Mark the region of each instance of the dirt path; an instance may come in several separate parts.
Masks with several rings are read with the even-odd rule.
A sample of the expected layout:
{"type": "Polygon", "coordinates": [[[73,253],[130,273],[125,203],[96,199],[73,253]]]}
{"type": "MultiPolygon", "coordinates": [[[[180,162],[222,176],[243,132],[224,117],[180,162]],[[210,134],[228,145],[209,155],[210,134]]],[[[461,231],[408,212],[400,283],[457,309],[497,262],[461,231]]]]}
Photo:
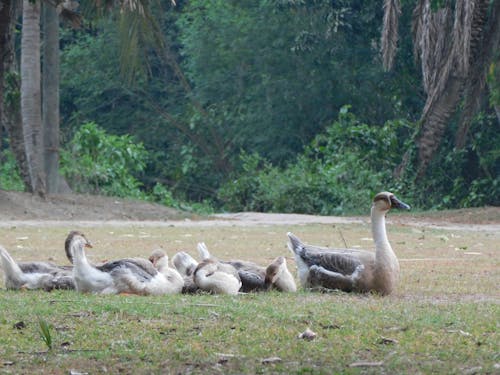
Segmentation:
{"type": "MultiPolygon", "coordinates": [[[[369,224],[369,217],[349,217],[321,216],[290,214],[278,214],[250,213],[223,214],[214,215],[206,219],[189,219],[167,220],[160,221],[156,220],[44,220],[0,220],[0,227],[20,227],[24,226],[41,227],[71,226],[77,221],[79,226],[84,227],[106,226],[113,227],[183,227],[250,226],[292,225],[321,224],[331,225],[340,224],[369,224]]],[[[409,217],[397,217],[393,219],[389,218],[387,223],[392,223],[420,228],[450,230],[500,233],[500,224],[463,224],[425,221],[409,217]]]]}
{"type": "MultiPolygon", "coordinates": [[[[116,198],[84,195],[57,195],[43,199],[26,193],[0,191],[0,227],[25,226],[47,227],[52,226],[71,225],[75,222],[82,226],[123,226],[164,227],[241,226],[266,225],[336,224],[369,223],[369,216],[351,217],[321,216],[294,214],[281,214],[249,212],[213,215],[209,217],[200,217],[188,212],[184,212],[156,204],[140,201],[135,201],[116,198]]],[[[402,215],[392,214],[388,216],[388,221],[402,225],[440,229],[477,231],[500,232],[500,207],[486,207],[476,209],[454,210],[429,213],[413,213],[402,215]]]]}

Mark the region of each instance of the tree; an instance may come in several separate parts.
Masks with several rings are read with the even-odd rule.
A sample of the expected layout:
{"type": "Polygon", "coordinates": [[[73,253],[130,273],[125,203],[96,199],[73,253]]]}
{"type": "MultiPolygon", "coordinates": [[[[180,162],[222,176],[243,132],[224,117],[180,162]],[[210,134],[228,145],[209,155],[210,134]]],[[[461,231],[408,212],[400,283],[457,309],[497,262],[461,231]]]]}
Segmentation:
{"type": "Polygon", "coordinates": [[[47,193],[54,193],[58,192],[59,177],[59,135],[60,131],[59,116],[59,78],[60,74],[59,53],[59,16],[56,7],[52,3],[44,2],[42,5],[42,20],[44,41],[43,46],[42,93],[42,119],[44,154],[44,167],[46,178],[46,185],[47,193]]]}
{"type": "Polygon", "coordinates": [[[44,196],[46,192],[45,183],[44,161],[42,127],[41,97],[40,44],[40,3],[27,0],[23,0],[23,26],[21,44],[21,113],[23,128],[24,141],[28,164],[28,169],[30,180],[29,191],[44,196]]]}
{"type": "MultiPolygon", "coordinates": [[[[418,148],[417,177],[423,176],[442,140],[445,129],[463,101],[463,108],[455,142],[457,147],[463,147],[472,117],[480,109],[480,98],[484,95],[486,75],[495,53],[500,48],[500,0],[492,0],[490,8],[490,0],[465,0],[447,1],[417,0],[413,15],[413,24],[414,50],[421,63],[424,87],[427,97],[420,119],[420,127],[415,140],[418,148]]],[[[383,58],[386,69],[390,69],[396,52],[397,30],[400,0],[385,0],[385,13],[382,37],[383,58]]],[[[408,161],[408,152],[396,173],[400,174],[405,168],[408,161]]]]}

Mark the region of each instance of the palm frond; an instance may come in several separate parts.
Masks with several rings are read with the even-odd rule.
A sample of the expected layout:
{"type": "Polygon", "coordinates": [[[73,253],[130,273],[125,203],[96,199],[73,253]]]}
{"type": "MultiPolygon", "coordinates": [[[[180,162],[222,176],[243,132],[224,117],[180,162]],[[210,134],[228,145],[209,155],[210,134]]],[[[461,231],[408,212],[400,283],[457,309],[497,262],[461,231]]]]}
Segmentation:
{"type": "Polygon", "coordinates": [[[401,15],[400,0],[385,0],[384,5],[384,12],[383,27],[381,41],[382,57],[384,69],[388,71],[392,68],[397,48],[399,16],[401,15]]]}

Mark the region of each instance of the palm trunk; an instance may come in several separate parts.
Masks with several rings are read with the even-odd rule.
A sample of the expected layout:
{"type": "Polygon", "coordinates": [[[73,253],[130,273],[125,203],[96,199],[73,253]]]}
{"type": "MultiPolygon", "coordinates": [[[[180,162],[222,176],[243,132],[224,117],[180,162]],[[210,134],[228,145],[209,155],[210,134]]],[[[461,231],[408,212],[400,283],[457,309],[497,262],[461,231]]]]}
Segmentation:
{"type": "Polygon", "coordinates": [[[40,68],[40,5],[37,1],[23,0],[23,25],[21,43],[21,112],[27,158],[29,169],[30,183],[31,191],[42,196],[45,196],[45,183],[43,155],[42,121],[41,118],[41,92],[40,83],[41,79],[40,68]]]}
{"type": "Polygon", "coordinates": [[[8,80],[7,77],[13,69],[14,61],[14,43],[13,32],[17,14],[20,9],[20,2],[16,1],[2,1],[0,11],[0,49],[1,53],[0,70],[0,120],[8,135],[11,150],[15,156],[21,177],[26,187],[30,189],[30,181],[26,156],[26,151],[24,145],[24,138],[20,113],[19,102],[13,98],[6,98],[4,95],[4,87],[10,87],[10,91],[14,92],[19,90],[19,83],[16,75],[11,75],[8,80]]]}
{"type": "Polygon", "coordinates": [[[44,150],[44,166],[46,178],[46,187],[49,194],[58,192],[59,171],[59,18],[55,7],[49,3],[43,3],[43,27],[44,41],[43,45],[42,96],[42,115],[44,150]]]}

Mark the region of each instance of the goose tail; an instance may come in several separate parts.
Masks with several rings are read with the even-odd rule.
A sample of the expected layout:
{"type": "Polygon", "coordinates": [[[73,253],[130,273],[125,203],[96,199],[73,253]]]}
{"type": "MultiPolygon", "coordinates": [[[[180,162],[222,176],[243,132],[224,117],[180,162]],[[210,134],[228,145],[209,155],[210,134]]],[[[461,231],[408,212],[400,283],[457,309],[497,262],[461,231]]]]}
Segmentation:
{"type": "Polygon", "coordinates": [[[183,276],[191,276],[196,268],[198,264],[198,262],[188,254],[182,251],[175,254],[172,259],[172,263],[179,273],[183,276]]]}
{"type": "Polygon", "coordinates": [[[205,243],[204,242],[200,242],[199,244],[198,242],[197,249],[201,260],[205,260],[210,258],[211,256],[209,251],[205,243]]]}
{"type": "Polygon", "coordinates": [[[302,257],[304,255],[305,249],[303,244],[300,240],[300,239],[290,232],[288,232],[287,235],[289,240],[287,244],[290,251],[296,256],[302,257]]]}
{"type": "Polygon", "coordinates": [[[18,265],[10,255],[5,248],[0,246],[0,254],[1,262],[4,274],[5,280],[9,280],[16,284],[23,285],[25,282],[24,274],[18,265]]]}

